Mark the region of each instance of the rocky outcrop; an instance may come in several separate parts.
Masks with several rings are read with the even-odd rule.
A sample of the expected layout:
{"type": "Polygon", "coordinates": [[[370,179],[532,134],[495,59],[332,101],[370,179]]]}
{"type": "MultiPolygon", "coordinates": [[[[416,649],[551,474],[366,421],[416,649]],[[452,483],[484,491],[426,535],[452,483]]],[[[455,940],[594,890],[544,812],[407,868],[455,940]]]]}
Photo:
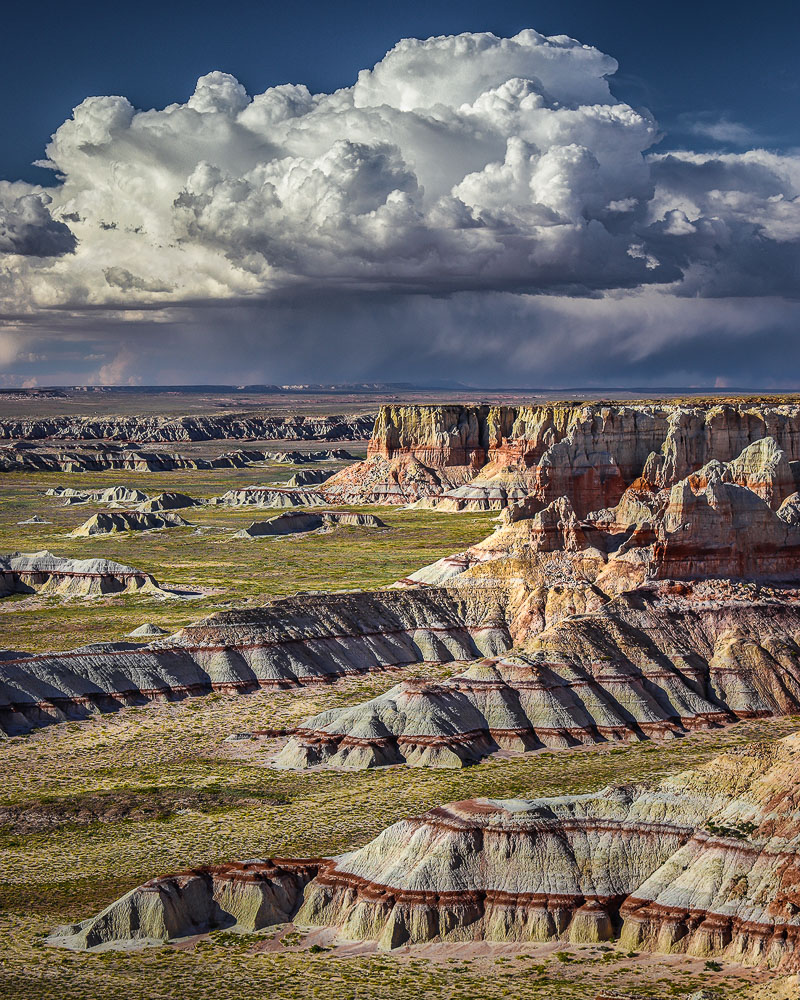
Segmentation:
{"type": "Polygon", "coordinates": [[[670,488],[656,491],[639,479],[627,489],[615,507],[594,511],[585,519],[578,518],[569,500],[563,496],[531,516],[529,499],[502,512],[500,528],[481,543],[411,574],[404,583],[433,585],[465,574],[464,584],[473,584],[477,575],[504,574],[503,563],[514,566],[515,572],[530,584],[552,584],[556,578],[586,581],[612,595],[656,579],[696,580],[713,578],[791,581],[800,580],[800,531],[791,497],[776,512],[759,493],[732,481],[737,462],[726,464],[714,461],[670,488]]]}
{"type": "Polygon", "coordinates": [[[152,594],[161,592],[160,587],[150,574],[119,563],[104,559],[91,559],[81,560],[58,557],[44,550],[36,553],[16,553],[0,557],[0,597],[15,593],[40,593],[74,596],[140,592],[152,594]]]}
{"type": "Polygon", "coordinates": [[[427,661],[469,660],[499,654],[510,648],[511,641],[504,615],[504,603],[495,591],[477,595],[434,591],[383,591],[368,593],[305,596],[278,600],[260,609],[220,612],[165,639],[144,643],[100,643],[64,652],[0,657],[0,728],[13,733],[97,711],[113,711],[121,705],[221,691],[246,692],[328,682],[339,677],[427,661]]]}
{"type": "Polygon", "coordinates": [[[279,767],[363,767],[402,763],[461,767],[501,748],[520,750],[654,736],[663,737],[752,716],[785,714],[800,710],[800,648],[793,637],[800,634],[800,530],[739,478],[760,490],[768,480],[753,457],[760,454],[768,471],[780,466],[780,452],[761,443],[730,463],[712,462],[671,488],[656,492],[638,480],[614,507],[580,520],[565,496],[530,517],[524,516],[528,502],[503,512],[500,528],[479,544],[410,575],[402,584],[455,587],[478,592],[502,584],[508,594],[507,618],[519,657],[479,663],[443,684],[403,683],[366,704],[321,714],[303,724],[276,760],[279,767]]]}
{"type": "Polygon", "coordinates": [[[266,440],[362,440],[370,436],[375,414],[357,415],[297,416],[282,418],[256,413],[227,413],[210,416],[198,415],[175,417],[122,417],[116,416],[84,418],[60,417],[32,419],[0,419],[0,439],[37,440],[48,438],[74,440],[102,440],[149,443],[235,439],[266,440]]]}
{"type": "Polygon", "coordinates": [[[547,942],[561,940],[579,943],[618,941],[621,949],[690,954],[790,973],[800,968],[800,828],[797,811],[797,788],[800,781],[800,735],[772,744],[762,744],[716,758],[702,767],[653,782],[607,787],[595,793],[534,799],[475,799],[449,804],[392,825],[364,847],[331,859],[255,862],[152,880],[84,923],[59,930],[51,942],[81,948],[166,940],[228,924],[253,930],[292,917],[297,927],[330,927],[337,941],[373,941],[387,949],[433,941],[547,942]]]}
{"type": "Polygon", "coordinates": [[[312,470],[302,470],[296,473],[286,481],[286,487],[303,487],[311,485],[318,485],[330,479],[334,474],[333,470],[318,469],[312,470]]]}
{"type": "Polygon", "coordinates": [[[263,508],[282,508],[306,506],[324,506],[326,501],[322,494],[316,491],[307,489],[291,489],[266,486],[262,487],[247,487],[229,490],[214,501],[219,504],[233,506],[251,506],[263,508]]]}
{"type": "Polygon", "coordinates": [[[179,515],[174,513],[149,513],[136,510],[134,511],[117,511],[95,514],[71,533],[71,537],[84,537],[121,532],[159,530],[165,528],[190,526],[190,524],[179,515]]]}
{"type": "Polygon", "coordinates": [[[795,487],[790,463],[800,461],[800,404],[770,404],[754,401],[741,403],[677,404],[547,404],[523,407],[485,406],[384,406],[378,414],[366,461],[338,474],[324,486],[327,497],[343,502],[424,503],[450,510],[499,508],[528,496],[544,505],[561,496],[567,496],[579,515],[616,504],[627,487],[642,477],[653,490],[670,486],[715,459],[727,464],[763,438],[772,438],[775,451],[742,457],[735,482],[752,487],[775,508],[795,487]],[[749,459],[763,477],[767,458],[774,463],[761,484],[755,482],[749,459]]]}
{"type": "Polygon", "coordinates": [[[520,644],[520,655],[482,660],[445,682],[405,681],[365,704],[327,711],[303,723],[276,758],[277,767],[300,768],[321,765],[351,769],[403,763],[413,766],[462,767],[499,750],[564,749],[610,741],[673,737],[694,730],[727,724],[738,719],[794,713],[800,709],[800,590],[757,592],[754,588],[700,584],[695,591],[663,584],[619,597],[590,614],[569,615],[520,644]]]}
{"type": "Polygon", "coordinates": [[[78,924],[57,928],[47,942],[76,950],[99,948],[119,942],[147,945],[196,935],[223,928],[243,932],[251,932],[271,925],[290,921],[299,907],[304,887],[317,873],[321,863],[318,859],[300,860],[266,859],[196,869],[150,881],[126,894],[95,917],[78,924]]]}
{"type": "Polygon", "coordinates": [[[369,514],[346,512],[323,511],[310,513],[296,511],[279,514],[266,521],[256,521],[246,528],[236,533],[233,538],[250,538],[282,536],[333,528],[339,526],[366,527],[386,527],[385,523],[376,516],[369,514]]]}
{"type": "Polygon", "coordinates": [[[89,502],[138,504],[147,501],[148,497],[146,493],[138,489],[122,487],[113,487],[105,489],[85,490],[78,490],[68,487],[55,487],[45,491],[45,495],[65,498],[73,502],[85,503],[89,502]]]}
{"type": "Polygon", "coordinates": [[[185,494],[177,492],[163,492],[155,496],[140,503],[137,507],[137,511],[148,512],[155,512],[188,508],[202,505],[202,502],[185,494]]]}
{"type": "Polygon", "coordinates": [[[793,972],[800,964],[800,878],[796,791],[800,770],[800,740],[795,736],[776,746],[763,746],[721,757],[693,772],[685,772],[657,783],[607,788],[596,794],[533,800],[472,800],[434,809],[422,816],[395,824],[362,849],[335,859],[308,886],[295,922],[302,925],[335,927],[340,939],[376,940],[385,948],[433,940],[546,941],[599,942],[619,939],[621,948],[683,953],[793,972]]]}

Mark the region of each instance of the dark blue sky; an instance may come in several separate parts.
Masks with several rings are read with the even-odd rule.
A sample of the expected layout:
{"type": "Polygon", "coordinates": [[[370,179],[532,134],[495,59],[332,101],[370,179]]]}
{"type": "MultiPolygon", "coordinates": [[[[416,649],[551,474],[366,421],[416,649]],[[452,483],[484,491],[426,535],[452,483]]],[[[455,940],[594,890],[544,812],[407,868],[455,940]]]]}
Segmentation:
{"type": "Polygon", "coordinates": [[[296,3],[201,3],[140,1],[132,5],[86,2],[70,5],[48,2],[9,5],[4,17],[5,42],[0,71],[2,78],[0,177],[50,183],[52,175],[29,164],[42,155],[49,136],[86,95],[121,94],[143,109],[187,99],[198,76],[216,68],[232,73],[253,93],[282,82],[304,82],[314,90],[327,91],[352,83],[359,69],[373,65],[400,37],[487,30],[508,36],[527,26],[548,34],[567,33],[612,55],[621,63],[614,93],[635,106],[649,106],[668,135],[665,145],[701,149],[711,146],[737,148],[738,131],[733,127],[716,143],[690,131],[693,123],[723,119],[746,126],[756,137],[748,142],[782,150],[800,146],[798,44],[800,40],[800,5],[789,0],[769,0],[764,4],[710,0],[646,3],[636,0],[463,0],[391,5],[355,0],[296,3]]]}

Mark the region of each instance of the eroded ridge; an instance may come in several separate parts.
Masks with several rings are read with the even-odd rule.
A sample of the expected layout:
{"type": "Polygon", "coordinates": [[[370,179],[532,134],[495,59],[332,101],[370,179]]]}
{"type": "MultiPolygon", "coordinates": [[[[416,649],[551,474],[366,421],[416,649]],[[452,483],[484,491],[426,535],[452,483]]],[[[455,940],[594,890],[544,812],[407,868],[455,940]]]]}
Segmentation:
{"type": "Polygon", "coordinates": [[[6,732],[24,731],[32,727],[155,698],[180,697],[212,691],[240,692],[326,682],[347,675],[429,661],[470,660],[483,655],[496,655],[511,647],[511,641],[504,615],[504,605],[495,591],[476,597],[440,589],[428,591],[392,591],[331,595],[312,595],[278,600],[260,609],[220,612],[184,629],[172,637],[147,644],[125,643],[100,643],[65,652],[28,655],[10,654],[0,660],[0,724],[6,732]]]}
{"type": "Polygon", "coordinates": [[[351,707],[328,710],[304,722],[274,760],[277,767],[300,768],[322,765],[352,769],[404,763],[414,766],[462,767],[499,750],[528,751],[545,747],[560,749],[603,742],[675,737],[693,730],[724,725],[743,718],[789,714],[800,709],[800,590],[755,597],[751,588],[744,587],[721,600],[719,594],[675,595],[667,588],[637,591],[616,599],[596,613],[565,618],[530,641],[522,654],[479,660],[462,673],[440,683],[405,680],[373,700],[351,707]]]}
{"type": "Polygon", "coordinates": [[[106,559],[98,558],[80,560],[56,556],[46,550],[33,553],[15,553],[0,557],[0,597],[15,593],[31,593],[56,594],[63,596],[83,596],[107,594],[140,592],[150,594],[164,593],[152,575],[141,570],[106,559]]]}
{"type": "Polygon", "coordinates": [[[566,495],[579,515],[616,504],[626,488],[639,478],[657,490],[673,484],[714,459],[729,463],[749,445],[769,436],[785,455],[783,478],[774,497],[775,505],[796,488],[790,463],[800,461],[800,405],[770,404],[755,402],[682,405],[670,402],[647,404],[544,404],[536,406],[382,406],[376,421],[366,461],[342,471],[323,485],[330,502],[420,503],[447,510],[500,509],[529,497],[541,506],[566,495]]]}
{"type": "Polygon", "coordinates": [[[657,782],[608,787],[596,793],[526,800],[477,799],[454,803],[392,825],[364,847],[329,860],[265,862],[258,871],[221,869],[218,877],[206,871],[152,881],[121,898],[95,918],[57,932],[52,942],[80,948],[167,939],[227,924],[254,929],[292,917],[300,927],[330,927],[339,940],[371,940],[386,948],[429,941],[605,941],[619,938],[622,948],[685,953],[789,971],[800,968],[800,814],[796,798],[800,774],[800,734],[772,744],[758,744],[657,782]],[[209,899],[222,911],[209,918],[209,899]]]}
{"type": "Polygon", "coordinates": [[[403,763],[461,767],[499,749],[525,750],[655,736],[667,737],[748,717],[789,713],[800,709],[800,589],[800,531],[795,522],[797,494],[790,494],[776,512],[758,491],[771,493],[785,458],[770,439],[748,448],[731,463],[711,462],[672,487],[657,491],[634,483],[616,505],[580,519],[565,496],[530,517],[526,501],[505,511],[500,528],[484,542],[414,573],[403,583],[436,587],[444,582],[467,593],[503,580],[509,594],[507,613],[518,656],[484,661],[442,684],[403,683],[364,705],[328,711],[304,723],[276,759],[278,767],[338,766],[351,768],[403,763]]]}

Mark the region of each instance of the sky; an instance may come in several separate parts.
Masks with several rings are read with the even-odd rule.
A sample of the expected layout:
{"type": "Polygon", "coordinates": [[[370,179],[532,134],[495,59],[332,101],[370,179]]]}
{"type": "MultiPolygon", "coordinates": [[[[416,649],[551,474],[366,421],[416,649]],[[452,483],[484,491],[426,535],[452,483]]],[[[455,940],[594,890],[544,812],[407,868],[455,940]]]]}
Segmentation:
{"type": "Polygon", "coordinates": [[[178,1],[167,5],[142,2],[133,9],[88,2],[69,9],[46,2],[7,13],[0,117],[0,385],[409,380],[424,383],[449,378],[481,386],[674,385],[800,388],[800,69],[800,13],[794,4],[589,2],[477,2],[377,5],[364,2],[202,5],[178,1]]]}

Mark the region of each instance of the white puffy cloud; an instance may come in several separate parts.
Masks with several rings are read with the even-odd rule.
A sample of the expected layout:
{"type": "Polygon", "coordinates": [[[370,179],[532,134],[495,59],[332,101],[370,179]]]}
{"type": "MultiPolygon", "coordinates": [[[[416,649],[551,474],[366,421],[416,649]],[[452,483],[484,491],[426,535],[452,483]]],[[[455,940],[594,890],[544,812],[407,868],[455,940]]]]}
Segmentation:
{"type": "Polygon", "coordinates": [[[490,287],[594,289],[676,278],[674,270],[648,268],[630,252],[631,234],[605,225],[620,200],[636,205],[652,194],[644,153],[657,135],[653,119],[613,99],[606,77],[617,68],[613,59],[566,37],[546,38],[529,29],[508,40],[487,33],[400,42],[375,68],[361,72],[353,88],[315,96],[302,86],[278,86],[251,100],[236,79],[217,71],[200,79],[189,101],[157,111],[137,111],[122,97],[88,98],[52,137],[47,161],[63,180],[52,193],[54,217],[67,223],[78,241],[75,254],[34,272],[17,264],[19,283],[32,307],[158,303],[268,295],[304,283],[438,291],[490,287]]]}
{"type": "Polygon", "coordinates": [[[659,288],[659,305],[690,297],[797,296],[800,229],[800,158],[757,150],[736,154],[652,153],[660,131],[650,114],[615,100],[607,79],[617,70],[614,59],[572,39],[527,30],[510,39],[486,33],[402,41],[350,88],[315,96],[303,85],[282,85],[251,98],[233,76],[215,71],[201,78],[188,102],[140,112],[123,97],[90,97],[51,138],[46,161],[60,179],[52,189],[0,182],[0,310],[33,329],[45,313],[47,325],[120,321],[129,331],[157,321],[168,329],[175,310],[270,304],[286,321],[285,302],[323,301],[327,323],[353,313],[347,295],[397,303],[407,298],[466,295],[477,318],[479,297],[493,295],[507,317],[532,293],[580,297],[584,313],[624,309],[625,296],[659,288]]]}

